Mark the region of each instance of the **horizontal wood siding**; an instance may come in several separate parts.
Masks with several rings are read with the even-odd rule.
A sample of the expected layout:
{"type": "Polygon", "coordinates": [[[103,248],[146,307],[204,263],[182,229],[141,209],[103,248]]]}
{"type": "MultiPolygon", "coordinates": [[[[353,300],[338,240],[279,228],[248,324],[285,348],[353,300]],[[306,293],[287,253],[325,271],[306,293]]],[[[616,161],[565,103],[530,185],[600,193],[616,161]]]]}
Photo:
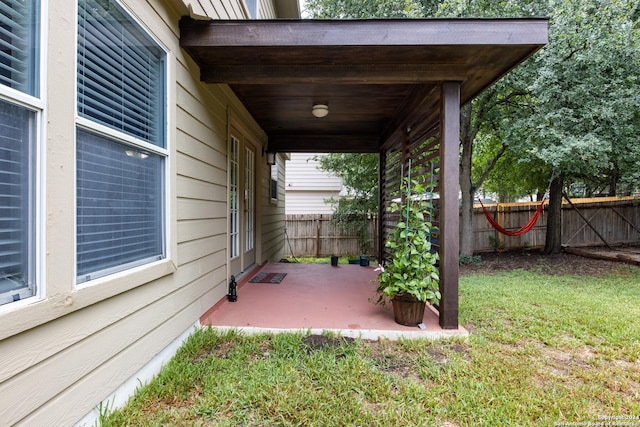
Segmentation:
{"type": "Polygon", "coordinates": [[[269,167],[265,167],[263,171],[261,183],[262,203],[262,214],[261,218],[262,222],[262,248],[263,260],[276,261],[283,257],[283,251],[285,232],[284,224],[285,214],[285,157],[280,153],[277,157],[278,171],[278,196],[277,200],[271,199],[270,195],[271,177],[269,167]]]}
{"type": "MultiPolygon", "coordinates": [[[[342,190],[342,180],[338,177],[318,168],[320,163],[313,159],[314,154],[304,153],[292,153],[290,160],[288,160],[286,166],[287,172],[286,183],[287,191],[295,190],[296,191],[336,191],[338,192],[342,190]]],[[[318,154],[318,156],[324,156],[324,154],[318,154]]]]}
{"type": "Polygon", "coordinates": [[[339,192],[312,191],[314,192],[304,191],[294,191],[288,190],[286,193],[286,215],[297,214],[320,214],[329,215],[333,213],[334,208],[332,203],[325,202],[331,198],[338,199],[339,192]]]}
{"type": "MultiPolygon", "coordinates": [[[[319,162],[313,159],[316,154],[305,153],[292,153],[290,158],[287,162],[286,169],[287,173],[286,182],[286,214],[329,214],[333,212],[333,205],[324,201],[333,197],[337,199],[343,189],[342,179],[318,168],[319,162]]],[[[327,154],[317,154],[319,157],[327,154]]]]}
{"type": "MultiPolygon", "coordinates": [[[[640,244],[640,198],[598,198],[572,201],[582,215],[578,214],[566,201],[563,205],[562,218],[562,244],[575,247],[604,245],[604,243],[582,217],[587,218],[591,224],[610,245],[640,244]]],[[[349,255],[358,253],[357,236],[352,233],[343,233],[330,223],[331,215],[286,215],[286,225],[288,242],[285,246],[285,256],[308,256],[349,255]],[[293,252],[289,247],[290,242],[293,252]]],[[[474,209],[474,252],[479,253],[502,249],[531,248],[543,248],[545,243],[547,210],[546,204],[535,227],[525,235],[510,237],[497,232],[486,219],[482,208],[477,205],[474,209]]],[[[511,203],[486,205],[487,209],[501,226],[514,231],[526,224],[535,212],[538,206],[537,201],[532,203],[511,203]]],[[[375,224],[373,220],[370,226],[371,234],[375,235],[375,224]]],[[[371,254],[378,254],[374,249],[371,254]]]]}
{"type": "Polygon", "coordinates": [[[259,19],[274,19],[278,18],[273,2],[274,1],[268,0],[259,0],[259,19]]]}
{"type": "MultiPolygon", "coordinates": [[[[48,181],[58,183],[56,193],[47,194],[49,209],[42,217],[49,217],[46,236],[49,267],[44,275],[47,293],[41,300],[9,312],[0,312],[0,399],[1,425],[73,425],[170,344],[197,323],[200,316],[226,294],[228,229],[227,182],[227,142],[228,112],[232,109],[257,135],[260,131],[229,88],[199,83],[200,69],[180,48],[178,23],[181,13],[174,0],[143,2],[125,0],[124,4],[168,50],[170,107],[168,112],[170,143],[170,199],[169,266],[156,278],[143,281],[138,287],[101,283],[79,290],[74,287],[73,269],[74,237],[74,182],[73,163],[64,163],[66,167],[56,167],[56,163],[73,159],[74,126],[67,126],[64,136],[52,131],[48,143],[50,165],[43,172],[48,181]],[[15,333],[8,330],[22,324],[31,325],[15,333]],[[94,295],[88,304],[82,296],[87,294],[94,295]]],[[[56,53],[45,68],[50,74],[46,87],[49,96],[66,105],[74,105],[75,73],[62,58],[75,58],[75,28],[63,31],[74,18],[67,13],[75,9],[75,1],[67,0],[67,4],[50,4],[48,51],[56,53]],[[53,95],[68,92],[68,100],[53,95]],[[61,83],[60,76],[70,77],[61,83]],[[61,92],[60,84],[68,85],[61,92]]],[[[280,200],[274,205],[268,197],[268,168],[259,169],[263,174],[261,192],[264,238],[258,234],[258,244],[262,244],[264,258],[281,256],[283,242],[284,198],[284,160],[281,156],[280,200]]],[[[196,11],[206,12],[215,18],[242,18],[241,0],[190,2],[196,11]]],[[[50,115],[48,126],[74,122],[74,108],[59,108],[50,115]]],[[[113,283],[127,282],[130,272],[123,272],[113,283]]]]}

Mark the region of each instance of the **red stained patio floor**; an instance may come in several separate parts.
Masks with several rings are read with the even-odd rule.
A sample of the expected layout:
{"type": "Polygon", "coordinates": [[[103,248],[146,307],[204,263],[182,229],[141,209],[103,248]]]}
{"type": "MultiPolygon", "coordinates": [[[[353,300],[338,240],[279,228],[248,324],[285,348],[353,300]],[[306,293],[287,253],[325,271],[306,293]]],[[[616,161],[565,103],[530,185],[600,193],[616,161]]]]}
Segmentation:
{"type": "Polygon", "coordinates": [[[437,338],[453,336],[467,337],[468,333],[464,328],[445,330],[439,327],[437,311],[428,306],[423,319],[426,329],[405,326],[395,323],[390,303],[383,307],[369,302],[375,295],[377,273],[374,266],[344,265],[333,267],[328,264],[269,263],[248,273],[239,280],[238,298],[237,302],[228,302],[226,297],[204,314],[200,320],[201,325],[208,325],[220,329],[238,329],[247,333],[297,331],[308,331],[315,333],[330,331],[339,333],[343,336],[371,339],[386,338],[391,339],[404,338],[437,338]],[[248,282],[259,272],[286,273],[286,277],[278,284],[248,282]]]}

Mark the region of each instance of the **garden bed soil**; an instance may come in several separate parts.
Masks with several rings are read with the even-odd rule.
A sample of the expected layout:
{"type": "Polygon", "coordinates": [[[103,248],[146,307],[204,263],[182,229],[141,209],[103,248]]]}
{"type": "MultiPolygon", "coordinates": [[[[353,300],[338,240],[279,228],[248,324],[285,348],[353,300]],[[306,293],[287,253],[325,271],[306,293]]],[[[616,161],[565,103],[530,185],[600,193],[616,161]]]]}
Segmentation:
{"type": "Polygon", "coordinates": [[[544,255],[538,250],[513,250],[478,254],[480,259],[468,264],[460,265],[460,275],[471,274],[496,274],[502,272],[516,270],[523,270],[552,275],[574,274],[588,276],[599,276],[615,272],[621,268],[639,268],[620,261],[596,259],[563,252],[552,255],[544,255]]]}

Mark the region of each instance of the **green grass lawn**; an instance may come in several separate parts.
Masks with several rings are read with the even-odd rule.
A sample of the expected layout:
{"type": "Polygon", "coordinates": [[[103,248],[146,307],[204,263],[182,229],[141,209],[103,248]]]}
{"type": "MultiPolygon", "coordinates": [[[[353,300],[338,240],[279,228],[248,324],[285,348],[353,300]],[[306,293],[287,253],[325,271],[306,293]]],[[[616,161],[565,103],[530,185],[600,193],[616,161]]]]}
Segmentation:
{"type": "Polygon", "coordinates": [[[612,423],[608,425],[640,425],[640,269],[622,266],[615,274],[601,277],[553,276],[520,271],[492,276],[473,275],[460,278],[460,322],[472,332],[468,340],[374,342],[327,337],[321,343],[299,334],[244,336],[234,333],[221,335],[206,329],[194,334],[154,381],[141,389],[126,407],[105,417],[102,426],[140,425],[249,426],[552,426],[564,423],[612,423]]]}

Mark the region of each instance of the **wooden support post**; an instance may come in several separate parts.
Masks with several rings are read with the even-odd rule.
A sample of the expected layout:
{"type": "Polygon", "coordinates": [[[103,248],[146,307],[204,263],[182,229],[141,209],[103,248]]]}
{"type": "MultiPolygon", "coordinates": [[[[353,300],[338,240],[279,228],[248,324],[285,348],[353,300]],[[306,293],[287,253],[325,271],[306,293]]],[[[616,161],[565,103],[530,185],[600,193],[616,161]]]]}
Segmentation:
{"type": "Polygon", "coordinates": [[[320,236],[320,222],[322,217],[321,217],[317,219],[316,224],[316,258],[320,257],[321,250],[320,245],[321,245],[320,236]]]}
{"type": "Polygon", "coordinates": [[[460,82],[446,82],[442,84],[441,97],[441,116],[440,120],[441,134],[440,154],[441,156],[440,185],[441,218],[440,223],[440,290],[442,297],[439,307],[439,316],[440,326],[444,329],[458,329],[458,306],[459,302],[458,289],[459,261],[459,196],[460,96],[460,82]]]}
{"type": "Polygon", "coordinates": [[[378,233],[377,237],[378,241],[378,261],[381,265],[383,263],[385,232],[384,226],[386,215],[386,207],[384,201],[384,197],[387,177],[386,170],[386,151],[384,151],[379,153],[379,159],[378,196],[378,223],[377,227],[378,233]]]}

